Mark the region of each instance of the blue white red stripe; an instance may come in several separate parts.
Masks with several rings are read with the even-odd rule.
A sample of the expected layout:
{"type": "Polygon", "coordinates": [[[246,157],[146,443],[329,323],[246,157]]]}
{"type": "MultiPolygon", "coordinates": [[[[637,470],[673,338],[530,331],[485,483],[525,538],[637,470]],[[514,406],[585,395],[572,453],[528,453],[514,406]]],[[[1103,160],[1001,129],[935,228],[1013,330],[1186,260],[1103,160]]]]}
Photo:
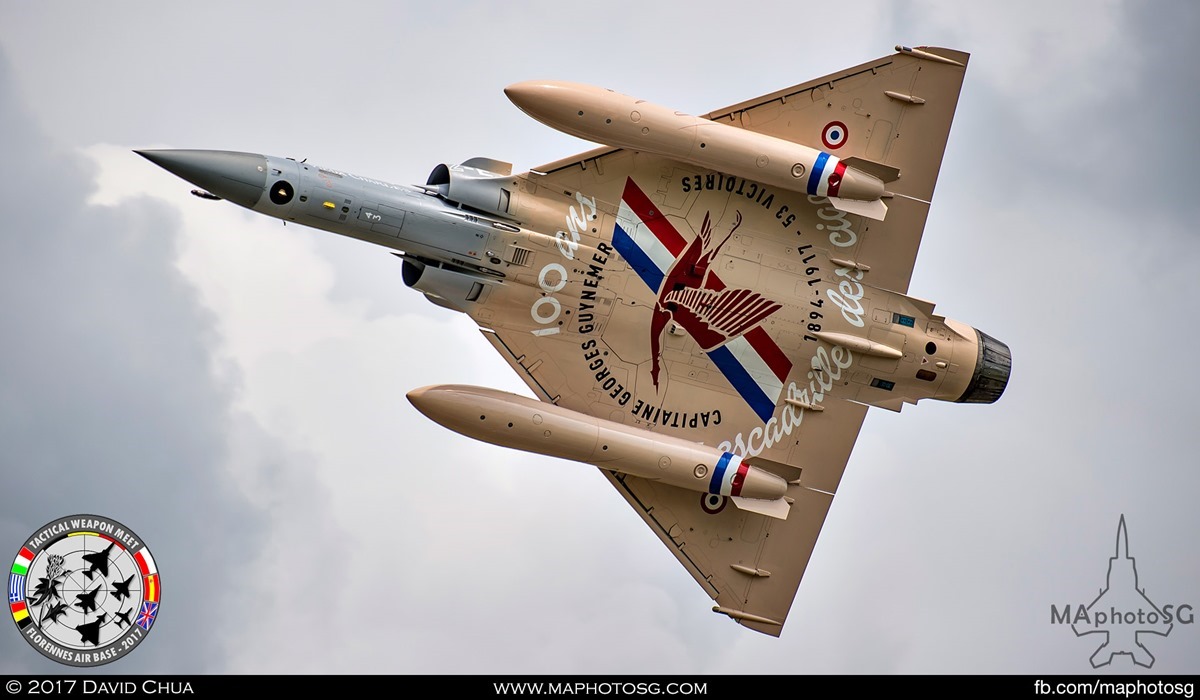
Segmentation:
{"type": "Polygon", "coordinates": [[[739,496],[742,488],[749,465],[743,463],[740,456],[725,452],[714,467],[710,481],[709,493],[726,496],[739,496]]]}
{"type": "MultiPolygon", "coordinates": [[[[620,204],[613,239],[615,248],[654,293],[658,293],[671,266],[687,246],[687,242],[670,221],[629,177],[620,204]]],[[[708,352],[709,357],[764,423],[769,420],[782,394],[784,386],[793,364],[760,325],[708,352]]],[[[704,287],[719,292],[727,287],[714,270],[709,272],[704,287]]],[[[836,163],[843,171],[846,166],[836,163]]]]}
{"type": "Polygon", "coordinates": [[[639,275],[652,291],[658,292],[668,270],[686,246],[686,242],[674,227],[632,180],[628,178],[619,209],[614,234],[614,247],[639,275]]]}
{"type": "Polygon", "coordinates": [[[787,370],[780,372],[768,365],[763,356],[750,340],[749,333],[710,351],[708,355],[752,409],[765,422],[769,420],[782,394],[790,364],[787,364],[787,370]]]}
{"type": "Polygon", "coordinates": [[[846,165],[835,156],[825,152],[821,152],[816,159],[809,176],[807,187],[808,195],[836,197],[840,189],[840,185],[845,174],[846,165]]]}

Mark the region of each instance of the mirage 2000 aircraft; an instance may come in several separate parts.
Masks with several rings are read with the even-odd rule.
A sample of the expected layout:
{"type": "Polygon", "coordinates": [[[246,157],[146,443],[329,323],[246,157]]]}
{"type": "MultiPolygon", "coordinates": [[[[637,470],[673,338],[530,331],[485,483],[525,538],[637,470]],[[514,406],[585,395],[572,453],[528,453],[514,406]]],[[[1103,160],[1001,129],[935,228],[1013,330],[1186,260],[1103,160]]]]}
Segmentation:
{"type": "Polygon", "coordinates": [[[434,168],[425,185],[397,185],[287,158],[226,151],[176,150],[138,151],[151,161],[199,187],[198,197],[227,200],[260,213],[385,246],[403,257],[402,281],[440,307],[468,314],[538,400],[481,387],[450,385],[415,388],[407,397],[426,416],[452,430],[489,443],[595,465],[716,603],[714,611],[765,634],[779,636],[868,407],[892,409],[927,398],[964,403],[993,403],[1006,388],[1011,364],[1009,347],[973,327],[935,314],[933,303],[906,295],[969,55],[949,49],[899,47],[892,55],[697,117],[608,90],[567,82],[524,82],[504,91],[518,107],[542,123],[605,146],[515,175],[509,163],[483,158],[434,168]]]}

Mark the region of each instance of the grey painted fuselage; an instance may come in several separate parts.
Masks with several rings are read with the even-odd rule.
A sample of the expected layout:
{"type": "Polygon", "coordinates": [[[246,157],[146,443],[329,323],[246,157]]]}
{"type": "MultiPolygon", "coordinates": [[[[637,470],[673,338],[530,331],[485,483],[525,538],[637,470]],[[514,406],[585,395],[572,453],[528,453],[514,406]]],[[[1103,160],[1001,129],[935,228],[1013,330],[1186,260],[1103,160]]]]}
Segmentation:
{"type": "Polygon", "coordinates": [[[489,240],[502,250],[504,234],[519,230],[514,226],[461,208],[437,196],[437,189],[398,185],[280,157],[225,151],[189,150],[149,150],[137,152],[158,165],[214,195],[265,215],[366,241],[399,251],[414,259],[440,262],[455,267],[499,275],[500,259],[488,254],[489,240]]]}

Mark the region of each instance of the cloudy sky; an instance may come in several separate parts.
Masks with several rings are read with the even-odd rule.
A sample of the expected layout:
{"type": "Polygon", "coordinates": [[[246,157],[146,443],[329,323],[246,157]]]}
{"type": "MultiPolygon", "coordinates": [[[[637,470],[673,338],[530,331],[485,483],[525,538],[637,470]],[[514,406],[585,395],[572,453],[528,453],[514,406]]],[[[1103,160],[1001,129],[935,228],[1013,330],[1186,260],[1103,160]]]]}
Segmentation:
{"type": "MultiPolygon", "coordinates": [[[[1187,320],[1200,304],[1196,116],[1200,101],[1200,6],[1173,2],[1002,2],[756,3],[532,3],[36,3],[0,0],[0,446],[0,546],[15,552],[34,529],[57,516],[94,511],[130,525],[152,547],[164,580],[164,608],[149,640],[109,670],[117,672],[632,673],[1088,673],[1097,641],[1050,622],[1050,604],[1090,602],[1103,585],[1122,513],[1142,585],[1154,603],[1200,606],[1200,472],[1196,455],[1199,326],[1187,320]],[[548,77],[598,84],[697,114],[887,54],[896,43],[952,47],[973,53],[910,293],[1010,344],[1014,373],[1004,399],[989,407],[927,402],[898,414],[871,411],[780,640],[758,635],[710,612],[709,598],[595,470],[473,443],[426,421],[403,398],[409,388],[437,382],[475,383],[528,393],[467,319],[435,307],[402,285],[397,261],[384,250],[187,196],[189,186],[130,153],[133,147],[217,148],[291,156],[385,180],[420,183],[435,164],[488,155],[526,169],[590,147],[528,119],[503,97],[503,86],[548,77]]],[[[1195,672],[1200,628],[1178,623],[1167,638],[1143,638],[1161,672],[1195,672]]],[[[0,672],[59,672],[9,629],[0,633],[0,672]]],[[[1139,671],[1120,656],[1111,671],[1139,671]]]]}

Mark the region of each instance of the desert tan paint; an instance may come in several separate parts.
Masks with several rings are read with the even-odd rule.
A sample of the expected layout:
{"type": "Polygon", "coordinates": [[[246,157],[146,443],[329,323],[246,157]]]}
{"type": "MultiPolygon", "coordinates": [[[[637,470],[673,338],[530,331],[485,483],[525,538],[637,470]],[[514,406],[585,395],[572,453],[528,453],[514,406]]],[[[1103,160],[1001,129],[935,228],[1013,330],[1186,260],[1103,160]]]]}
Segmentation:
{"type": "Polygon", "coordinates": [[[225,151],[140,151],[146,158],[202,188],[194,192],[205,199],[221,198],[268,215],[399,250],[404,260],[404,281],[437,305],[468,314],[540,401],[481,387],[451,385],[417,388],[408,395],[417,409],[448,428],[487,442],[597,466],[714,601],[716,611],[760,633],[780,634],[869,405],[895,410],[924,398],[990,404],[1004,392],[1012,360],[1007,346],[970,326],[935,314],[934,304],[906,294],[969,57],[947,48],[898,49],[894,54],[697,117],[616,93],[573,83],[525,82],[506,91],[521,109],[554,127],[607,145],[521,174],[488,157],[435,168],[425,186],[397,185],[288,159],[225,151]]]}

